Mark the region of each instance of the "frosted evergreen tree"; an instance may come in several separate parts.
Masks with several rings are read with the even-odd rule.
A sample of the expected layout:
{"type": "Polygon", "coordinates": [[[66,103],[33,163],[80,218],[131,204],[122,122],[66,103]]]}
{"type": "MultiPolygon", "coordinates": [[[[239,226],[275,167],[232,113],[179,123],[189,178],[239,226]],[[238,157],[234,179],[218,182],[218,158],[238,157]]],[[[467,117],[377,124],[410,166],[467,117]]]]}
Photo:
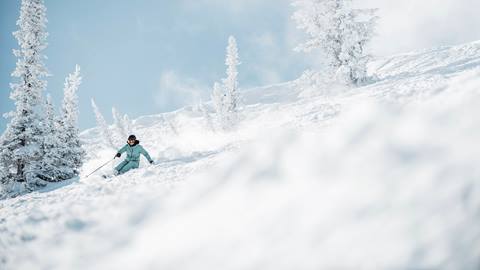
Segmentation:
{"type": "Polygon", "coordinates": [[[213,87],[212,100],[216,115],[217,120],[223,129],[229,129],[236,121],[239,104],[239,96],[238,89],[239,85],[238,80],[238,65],[240,65],[238,50],[236,41],[234,37],[230,35],[226,52],[226,57],[225,64],[227,65],[226,78],[222,80],[222,85],[216,82],[213,87]]]}
{"type": "MultiPolygon", "coordinates": [[[[9,153],[3,151],[7,150],[0,147],[0,188],[1,190],[3,185],[4,185],[8,183],[10,179],[11,175],[9,172],[9,168],[6,166],[7,162],[10,157],[9,153]]],[[[4,145],[4,135],[3,133],[1,137],[0,135],[0,145],[4,145]]],[[[0,191],[0,198],[2,197],[0,191]]],[[[6,188],[3,188],[4,192],[6,188]]]]}
{"type": "Polygon", "coordinates": [[[77,93],[82,80],[80,73],[80,67],[76,64],[75,71],[71,74],[69,74],[65,80],[64,87],[64,97],[62,107],[62,116],[59,125],[62,150],[62,156],[64,160],[64,167],[72,169],[75,174],[78,174],[78,171],[83,164],[83,160],[86,154],[84,149],[82,148],[79,135],[78,122],[79,109],[78,106],[78,95],[77,93]]]}
{"type": "Polygon", "coordinates": [[[7,173],[6,179],[26,183],[29,187],[33,186],[38,178],[40,161],[43,154],[41,150],[44,135],[41,128],[43,100],[42,102],[42,94],[48,84],[44,79],[48,74],[44,61],[45,57],[43,52],[47,46],[46,40],[48,35],[46,31],[46,8],[43,0],[22,0],[21,5],[20,17],[17,23],[19,30],[13,33],[18,42],[20,49],[14,50],[14,54],[17,58],[16,68],[11,75],[18,80],[11,84],[12,91],[10,97],[15,102],[16,110],[10,113],[11,120],[2,138],[0,148],[0,156],[7,173]]]}
{"type": "Polygon", "coordinates": [[[217,122],[222,128],[226,128],[228,125],[228,116],[227,118],[228,110],[226,100],[226,94],[224,88],[220,83],[216,82],[215,81],[213,88],[212,96],[211,96],[217,122]]]}
{"type": "Polygon", "coordinates": [[[238,50],[236,40],[233,36],[230,36],[228,42],[226,58],[225,64],[227,65],[227,72],[226,70],[227,77],[223,81],[224,86],[225,90],[225,97],[224,102],[228,113],[235,113],[237,110],[239,101],[238,86],[239,86],[238,79],[238,71],[237,66],[240,65],[238,50]]]}
{"type": "Polygon", "coordinates": [[[111,147],[116,148],[115,144],[114,144],[112,135],[109,129],[109,127],[106,121],[93,99],[91,99],[91,104],[95,114],[97,125],[98,129],[99,128],[104,140],[107,145],[111,147]]]}
{"type": "Polygon", "coordinates": [[[112,114],[114,122],[114,125],[116,132],[117,141],[123,142],[127,137],[128,139],[129,133],[125,125],[124,117],[122,117],[119,111],[114,107],[112,107],[112,114]]]}
{"type": "Polygon", "coordinates": [[[225,93],[220,83],[216,82],[215,81],[213,88],[212,98],[213,106],[217,115],[222,115],[224,114],[226,110],[225,97],[225,93]]]}
{"type": "Polygon", "coordinates": [[[208,129],[212,130],[210,131],[215,131],[214,121],[213,120],[208,110],[207,105],[206,107],[203,103],[200,108],[201,111],[204,119],[205,119],[205,123],[208,129]]]}
{"type": "Polygon", "coordinates": [[[9,182],[7,176],[8,178],[8,174],[7,167],[4,166],[4,162],[0,161],[0,197],[1,199],[2,190],[2,186],[8,182],[9,182]]]}
{"type": "MultiPolygon", "coordinates": [[[[9,175],[7,167],[5,167],[3,162],[0,161],[0,200],[1,200],[8,196],[8,194],[11,188],[7,185],[12,184],[12,183],[13,182],[9,181],[9,175]]],[[[1,141],[1,137],[0,139],[1,141]]]]}
{"type": "Polygon", "coordinates": [[[309,36],[308,40],[304,43],[298,46],[296,50],[307,52],[318,49],[322,50],[326,57],[330,72],[342,77],[346,82],[358,84],[365,81],[367,75],[366,66],[371,57],[366,51],[367,43],[372,39],[377,19],[376,13],[377,9],[354,9],[352,6],[352,0],[296,0],[292,3],[297,9],[293,16],[294,21],[296,22],[299,29],[303,29],[309,36]]]}
{"type": "Polygon", "coordinates": [[[201,115],[207,129],[213,131],[215,130],[214,123],[214,122],[206,105],[201,99],[200,102],[194,107],[194,111],[199,112],[201,115]]]}
{"type": "Polygon", "coordinates": [[[62,165],[63,161],[62,150],[61,134],[63,131],[59,129],[57,116],[55,114],[55,110],[49,94],[47,97],[45,104],[45,118],[42,124],[45,134],[42,146],[42,150],[44,154],[40,163],[41,170],[40,179],[51,182],[59,181],[67,178],[68,173],[62,165]]]}

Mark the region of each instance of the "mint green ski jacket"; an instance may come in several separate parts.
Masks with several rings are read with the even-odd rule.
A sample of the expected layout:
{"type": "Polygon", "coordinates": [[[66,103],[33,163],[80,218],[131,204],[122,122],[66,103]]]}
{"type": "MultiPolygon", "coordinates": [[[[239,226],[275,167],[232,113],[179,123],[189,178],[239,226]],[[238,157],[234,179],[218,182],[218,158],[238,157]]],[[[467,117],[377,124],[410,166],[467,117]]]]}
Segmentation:
{"type": "Polygon", "coordinates": [[[138,140],[135,145],[131,146],[127,144],[118,151],[118,153],[122,154],[126,152],[127,154],[125,161],[132,162],[139,162],[140,160],[140,155],[143,155],[149,162],[153,161],[148,152],[140,145],[138,140]]]}

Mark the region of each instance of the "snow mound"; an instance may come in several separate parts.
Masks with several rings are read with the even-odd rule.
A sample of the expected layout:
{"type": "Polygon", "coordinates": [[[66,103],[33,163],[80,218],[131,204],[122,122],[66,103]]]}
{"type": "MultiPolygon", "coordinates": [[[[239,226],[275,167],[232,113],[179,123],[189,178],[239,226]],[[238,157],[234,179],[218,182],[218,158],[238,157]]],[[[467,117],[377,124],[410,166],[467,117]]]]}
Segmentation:
{"type": "Polygon", "coordinates": [[[167,203],[167,211],[160,214],[154,210],[128,247],[119,250],[100,265],[106,269],[130,268],[145,269],[432,269],[480,269],[480,167],[480,148],[476,147],[480,133],[480,119],[473,116],[480,114],[480,72],[476,71],[456,79],[444,94],[420,106],[393,108],[369,102],[357,106],[339,120],[338,125],[323,133],[284,132],[252,144],[214,170],[190,180],[191,186],[167,203]]]}

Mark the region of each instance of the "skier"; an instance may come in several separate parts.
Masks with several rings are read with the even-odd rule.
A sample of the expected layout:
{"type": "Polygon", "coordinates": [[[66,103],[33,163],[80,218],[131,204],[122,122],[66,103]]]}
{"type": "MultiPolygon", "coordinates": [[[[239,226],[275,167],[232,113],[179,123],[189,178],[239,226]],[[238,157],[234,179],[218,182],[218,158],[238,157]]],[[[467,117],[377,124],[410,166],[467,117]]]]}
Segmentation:
{"type": "Polygon", "coordinates": [[[130,135],[127,140],[127,144],[119,150],[115,157],[120,158],[123,152],[127,152],[127,156],[125,160],[118,165],[115,169],[114,174],[117,175],[123,174],[132,169],[135,169],[139,167],[140,157],[141,154],[145,156],[151,165],[152,164],[155,163],[146,150],[141,146],[139,141],[137,140],[135,135],[130,135]]]}

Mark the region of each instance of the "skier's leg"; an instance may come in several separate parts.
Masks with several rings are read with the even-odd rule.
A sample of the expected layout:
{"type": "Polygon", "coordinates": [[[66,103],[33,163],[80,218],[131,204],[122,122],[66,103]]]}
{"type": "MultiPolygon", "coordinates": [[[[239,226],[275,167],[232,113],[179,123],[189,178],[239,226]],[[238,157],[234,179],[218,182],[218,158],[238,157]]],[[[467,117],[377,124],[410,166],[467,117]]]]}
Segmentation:
{"type": "Polygon", "coordinates": [[[123,174],[127,172],[132,169],[132,162],[129,162],[119,170],[119,174],[123,174]]]}
{"type": "Polygon", "coordinates": [[[121,173],[123,169],[129,162],[125,160],[124,161],[119,164],[119,165],[115,167],[114,172],[115,175],[121,174],[121,173]]]}
{"type": "Polygon", "coordinates": [[[127,164],[120,170],[120,174],[123,174],[127,172],[132,169],[135,169],[139,167],[139,162],[133,161],[129,161],[131,162],[127,162],[129,163],[127,164]]]}
{"type": "Polygon", "coordinates": [[[132,162],[133,164],[132,165],[132,169],[138,169],[139,167],[139,163],[141,162],[137,161],[132,162]]]}

